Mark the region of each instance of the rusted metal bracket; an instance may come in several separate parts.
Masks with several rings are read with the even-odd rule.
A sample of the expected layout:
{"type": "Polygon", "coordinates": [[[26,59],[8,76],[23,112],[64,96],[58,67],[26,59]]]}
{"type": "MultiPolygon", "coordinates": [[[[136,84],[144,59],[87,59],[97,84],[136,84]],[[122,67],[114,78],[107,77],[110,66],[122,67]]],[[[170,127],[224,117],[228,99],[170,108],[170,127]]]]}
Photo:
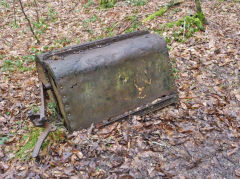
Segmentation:
{"type": "Polygon", "coordinates": [[[104,127],[113,123],[116,122],[126,119],[129,116],[134,115],[138,115],[142,116],[158,110],[163,108],[171,104],[177,103],[176,102],[178,98],[178,95],[176,94],[170,94],[172,95],[165,96],[157,99],[152,102],[137,108],[131,111],[129,111],[125,113],[114,118],[112,118],[108,120],[104,121],[101,123],[99,123],[97,127],[100,128],[104,127]]]}
{"type": "Polygon", "coordinates": [[[32,157],[36,158],[38,155],[42,145],[44,141],[50,132],[52,132],[56,130],[56,126],[53,124],[47,124],[47,121],[45,113],[45,94],[46,90],[51,89],[51,85],[49,84],[45,85],[45,86],[41,83],[40,82],[40,87],[41,103],[40,114],[34,114],[33,111],[30,111],[28,114],[29,117],[31,121],[35,127],[45,127],[45,128],[44,132],[40,135],[36,144],[34,150],[32,154],[32,157]]]}
{"type": "Polygon", "coordinates": [[[35,127],[43,127],[45,124],[46,120],[45,111],[45,107],[44,92],[43,84],[41,83],[40,82],[40,87],[41,103],[40,114],[34,114],[33,111],[30,111],[28,114],[28,116],[35,127]]]}

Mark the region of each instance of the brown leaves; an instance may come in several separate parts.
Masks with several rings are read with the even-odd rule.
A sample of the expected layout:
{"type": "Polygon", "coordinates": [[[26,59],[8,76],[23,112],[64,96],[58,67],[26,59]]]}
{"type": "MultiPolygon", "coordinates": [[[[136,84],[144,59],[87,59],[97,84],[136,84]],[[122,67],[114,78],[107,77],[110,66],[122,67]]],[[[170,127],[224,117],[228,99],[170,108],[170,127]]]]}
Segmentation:
{"type": "Polygon", "coordinates": [[[105,138],[109,137],[119,124],[117,123],[113,123],[115,124],[112,124],[103,128],[98,131],[98,135],[103,136],[101,137],[105,138]]]}
{"type": "MultiPolygon", "coordinates": [[[[112,27],[117,26],[112,30],[115,34],[121,32],[131,25],[130,17],[135,16],[140,19],[156,10],[167,2],[151,0],[145,6],[131,7],[122,0],[116,7],[109,9],[97,9],[94,3],[87,8],[81,3],[57,1],[45,4],[39,3],[39,15],[43,18],[47,18],[47,29],[40,37],[41,45],[36,44],[32,36],[22,15],[17,11],[16,15],[19,28],[13,27],[14,18],[11,8],[0,8],[0,26],[2,27],[0,35],[0,54],[7,57],[0,56],[0,141],[4,139],[4,143],[0,145],[0,178],[27,178],[54,178],[58,177],[85,178],[93,177],[100,178],[136,178],[163,177],[170,178],[177,177],[182,178],[213,177],[217,178],[233,176],[239,176],[239,162],[240,154],[239,147],[240,109],[239,73],[240,67],[239,57],[240,48],[238,14],[240,10],[239,4],[228,1],[220,2],[216,0],[202,2],[204,11],[209,23],[205,32],[196,33],[184,43],[173,42],[169,51],[171,60],[176,71],[175,75],[179,92],[179,104],[146,116],[132,116],[127,120],[107,126],[101,129],[96,129],[93,125],[90,129],[67,134],[67,140],[54,141],[54,138],[50,138],[50,143],[41,153],[39,161],[30,160],[26,162],[14,160],[14,154],[21,144],[25,144],[29,141],[24,141],[24,137],[28,132],[30,127],[26,114],[30,109],[39,105],[39,88],[36,70],[23,72],[18,70],[12,71],[1,71],[6,65],[5,60],[18,60],[25,56],[30,55],[30,51],[44,51],[58,48],[68,44],[81,43],[109,32],[112,27]],[[54,17],[56,21],[50,21],[49,8],[53,8],[58,14],[54,17]],[[84,21],[91,19],[96,14],[97,20],[86,25],[84,21]],[[67,37],[69,41],[59,42],[63,39],[67,37]]],[[[162,17],[155,18],[154,21],[144,24],[144,28],[153,27],[157,28],[162,24],[169,21],[177,20],[187,14],[193,14],[192,1],[183,2],[178,10],[174,8],[162,17]]],[[[34,19],[36,13],[29,8],[26,13],[34,19]]],[[[32,66],[33,62],[24,63],[24,67],[32,66]]],[[[167,31],[163,36],[174,35],[167,31]]]]}

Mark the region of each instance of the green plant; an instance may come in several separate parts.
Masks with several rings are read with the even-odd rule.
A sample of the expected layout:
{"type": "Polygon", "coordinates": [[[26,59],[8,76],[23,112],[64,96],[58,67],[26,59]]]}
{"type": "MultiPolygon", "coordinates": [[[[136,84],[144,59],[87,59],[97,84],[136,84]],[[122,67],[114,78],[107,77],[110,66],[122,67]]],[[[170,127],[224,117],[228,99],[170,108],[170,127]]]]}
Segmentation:
{"type": "Polygon", "coordinates": [[[12,72],[16,70],[19,70],[23,72],[28,71],[29,71],[33,70],[35,66],[34,67],[34,63],[32,66],[29,66],[28,63],[32,61],[33,58],[36,58],[32,56],[23,56],[22,58],[18,57],[14,59],[7,59],[4,61],[3,70],[4,71],[8,71],[12,72]]]}
{"type": "Polygon", "coordinates": [[[18,69],[23,72],[25,71],[29,71],[34,69],[31,67],[24,67],[24,65],[22,64],[24,64],[23,60],[5,60],[4,63],[3,71],[8,71],[12,72],[18,69]]]}
{"type": "Polygon", "coordinates": [[[60,127],[57,127],[57,130],[53,132],[50,133],[48,137],[43,143],[41,147],[43,149],[43,153],[47,148],[47,145],[48,147],[51,143],[56,142],[58,143],[64,141],[65,137],[65,134],[63,130],[62,131],[60,127]]]}
{"type": "Polygon", "coordinates": [[[0,145],[5,144],[3,143],[9,139],[9,138],[14,136],[14,134],[13,133],[9,134],[3,137],[4,136],[0,137],[0,145]]]}
{"type": "Polygon", "coordinates": [[[56,107],[57,107],[55,102],[52,102],[48,103],[48,111],[51,115],[56,116],[56,107]]]}
{"type": "Polygon", "coordinates": [[[50,47],[47,45],[43,47],[45,51],[46,50],[47,51],[50,47]]]}
{"type": "Polygon", "coordinates": [[[56,45],[60,44],[64,46],[69,45],[67,44],[71,43],[71,40],[66,37],[63,37],[54,41],[54,45],[56,45]]]}
{"type": "Polygon", "coordinates": [[[89,32],[87,33],[93,34],[93,29],[92,31],[91,26],[90,28],[88,24],[90,23],[86,21],[86,20],[82,22],[84,23],[82,24],[84,29],[84,31],[89,32]]]}
{"type": "Polygon", "coordinates": [[[172,71],[175,79],[179,79],[178,72],[179,74],[179,71],[176,66],[176,60],[177,59],[173,58],[171,60],[172,67],[172,71]]]}
{"type": "Polygon", "coordinates": [[[34,147],[37,142],[38,138],[40,134],[43,130],[42,128],[32,128],[32,129],[29,134],[26,135],[22,137],[23,142],[27,140],[27,141],[15,155],[16,158],[20,158],[24,160],[30,158],[30,154],[34,147]]]}
{"type": "Polygon", "coordinates": [[[139,29],[139,27],[143,24],[137,19],[139,18],[135,15],[131,16],[130,17],[129,15],[128,20],[130,20],[131,25],[130,26],[125,32],[129,33],[130,32],[137,31],[135,30],[139,29]]]}
{"type": "Polygon", "coordinates": [[[75,42],[78,44],[81,42],[78,37],[77,39],[76,37],[75,42]]]}
{"type": "MultiPolygon", "coordinates": [[[[20,24],[19,20],[15,19],[13,19],[15,20],[10,22],[6,25],[8,25],[12,28],[19,28],[19,22],[20,24]]],[[[3,28],[3,27],[2,26],[2,28],[3,28]]]]}
{"type": "Polygon", "coordinates": [[[53,22],[54,24],[56,21],[57,17],[55,17],[59,14],[55,11],[54,10],[53,8],[49,8],[49,10],[47,14],[47,19],[53,22]]]}
{"type": "Polygon", "coordinates": [[[173,68],[173,74],[175,79],[179,79],[179,75],[178,74],[179,70],[175,68],[173,68]]]}
{"type": "MultiPolygon", "coordinates": [[[[37,128],[33,127],[35,128],[31,128],[31,130],[23,136],[22,137],[21,141],[22,145],[16,152],[15,154],[15,158],[19,158],[23,160],[27,160],[31,158],[31,153],[35,146],[40,135],[44,130],[44,128],[37,128]]],[[[60,130],[62,129],[58,127],[56,131],[50,133],[46,140],[43,143],[41,147],[43,151],[47,149],[47,146],[51,143],[56,142],[60,142],[64,140],[65,138],[65,134],[63,130],[60,130]]],[[[28,130],[28,128],[23,128],[26,130],[28,130]]],[[[9,136],[13,136],[12,134],[9,136]]],[[[6,140],[8,139],[3,139],[6,140]]],[[[24,127],[26,127],[25,125],[24,127]]],[[[0,140],[1,142],[1,138],[0,140]]]]}
{"type": "MultiPolygon", "coordinates": [[[[71,43],[72,41],[66,37],[62,37],[62,38],[55,40],[51,45],[47,45],[43,47],[45,51],[54,50],[54,49],[63,47],[71,43]]],[[[37,52],[37,54],[39,54],[42,52],[37,52]]]]}
{"type": "Polygon", "coordinates": [[[91,18],[84,20],[84,22],[91,23],[96,22],[94,21],[101,20],[94,14],[91,18]]]}
{"type": "Polygon", "coordinates": [[[183,10],[179,8],[174,8],[172,11],[173,14],[177,14],[175,13],[180,12],[183,10]]]}
{"type": "Polygon", "coordinates": [[[35,55],[31,55],[27,56],[24,56],[22,57],[25,61],[30,62],[36,61],[35,60],[35,55]]]}
{"type": "Polygon", "coordinates": [[[166,40],[169,45],[171,41],[172,38],[175,41],[181,42],[185,42],[186,39],[193,36],[194,33],[198,31],[202,31],[205,29],[204,26],[204,18],[198,15],[200,14],[196,14],[192,16],[186,16],[183,18],[177,21],[170,22],[164,25],[161,25],[160,29],[153,29],[155,32],[160,33],[167,30],[168,31],[172,31],[172,36],[166,37],[166,40]]]}
{"type": "Polygon", "coordinates": [[[161,16],[169,9],[173,6],[178,4],[182,2],[179,1],[179,2],[170,1],[167,5],[161,8],[161,9],[150,15],[142,21],[145,22],[150,20],[152,20],[157,16],[161,16]]]}
{"type": "Polygon", "coordinates": [[[157,16],[161,16],[166,12],[167,8],[168,7],[162,7],[160,10],[150,15],[142,21],[145,22],[153,19],[157,16]]]}
{"type": "Polygon", "coordinates": [[[88,29],[87,32],[91,34],[92,36],[94,32],[92,29],[88,29]]]}
{"type": "Polygon", "coordinates": [[[197,14],[193,16],[186,16],[182,19],[178,20],[176,23],[177,26],[180,27],[178,34],[180,35],[181,33],[184,37],[185,36],[188,38],[192,36],[195,32],[202,30],[204,30],[203,19],[197,14]]]}
{"type": "Polygon", "coordinates": [[[163,31],[159,29],[153,29],[154,31],[155,32],[160,35],[162,36],[163,31]]]}
{"type": "MultiPolygon", "coordinates": [[[[117,21],[116,23],[115,23],[111,26],[102,28],[103,33],[106,34],[107,37],[112,37],[114,34],[114,29],[117,27],[118,23],[117,21]]],[[[102,38],[105,36],[101,36],[102,38]]]]}
{"type": "Polygon", "coordinates": [[[150,15],[142,21],[145,22],[153,19],[157,16],[162,16],[166,11],[172,7],[181,3],[183,2],[181,1],[176,1],[176,2],[173,0],[171,0],[169,3],[156,12],[150,15]]]}
{"type": "Polygon", "coordinates": [[[9,139],[10,138],[6,137],[1,137],[0,140],[0,145],[5,144],[3,143],[9,139]]]}
{"type": "Polygon", "coordinates": [[[35,105],[32,105],[31,110],[32,108],[33,113],[36,114],[40,112],[40,107],[35,105]]]}
{"type": "Polygon", "coordinates": [[[40,34],[44,33],[48,28],[48,25],[47,25],[45,20],[41,18],[39,21],[35,22],[32,23],[34,27],[35,31],[34,29],[35,33],[40,34]]]}
{"type": "Polygon", "coordinates": [[[84,8],[88,8],[95,3],[92,2],[94,1],[89,0],[88,1],[87,3],[83,5],[84,8]]]}
{"type": "Polygon", "coordinates": [[[5,8],[9,8],[10,7],[8,2],[1,0],[0,1],[0,6],[3,6],[5,8]]]}
{"type": "Polygon", "coordinates": [[[117,1],[118,0],[100,0],[100,6],[104,8],[110,8],[114,6],[117,1]]]}
{"type": "Polygon", "coordinates": [[[172,28],[175,24],[175,22],[169,22],[171,23],[167,23],[166,26],[170,28],[172,28]]]}
{"type": "Polygon", "coordinates": [[[23,128],[24,130],[28,130],[30,128],[28,126],[24,126],[23,128]]]}
{"type": "Polygon", "coordinates": [[[32,54],[35,54],[39,52],[39,50],[38,49],[33,47],[30,51],[31,51],[32,54]]]}
{"type": "Polygon", "coordinates": [[[148,1],[149,0],[130,0],[129,3],[134,5],[135,6],[141,6],[145,5],[148,1]]]}
{"type": "Polygon", "coordinates": [[[2,54],[1,56],[0,54],[0,59],[3,60],[6,56],[6,54],[2,54]]]}
{"type": "Polygon", "coordinates": [[[100,35],[94,38],[90,38],[89,41],[89,42],[97,40],[100,40],[104,38],[104,36],[102,35],[100,35]]]}

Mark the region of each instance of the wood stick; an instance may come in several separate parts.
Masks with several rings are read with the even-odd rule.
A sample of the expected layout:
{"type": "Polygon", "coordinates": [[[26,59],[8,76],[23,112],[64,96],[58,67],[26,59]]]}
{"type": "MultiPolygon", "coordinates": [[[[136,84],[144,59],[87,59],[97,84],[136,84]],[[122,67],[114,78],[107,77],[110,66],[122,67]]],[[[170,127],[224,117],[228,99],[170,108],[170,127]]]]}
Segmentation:
{"type": "Polygon", "coordinates": [[[20,5],[21,7],[22,13],[23,13],[25,17],[28,22],[30,29],[33,35],[37,41],[37,43],[41,43],[40,42],[38,38],[34,32],[33,28],[29,19],[24,10],[21,0],[19,0],[20,5]]]}

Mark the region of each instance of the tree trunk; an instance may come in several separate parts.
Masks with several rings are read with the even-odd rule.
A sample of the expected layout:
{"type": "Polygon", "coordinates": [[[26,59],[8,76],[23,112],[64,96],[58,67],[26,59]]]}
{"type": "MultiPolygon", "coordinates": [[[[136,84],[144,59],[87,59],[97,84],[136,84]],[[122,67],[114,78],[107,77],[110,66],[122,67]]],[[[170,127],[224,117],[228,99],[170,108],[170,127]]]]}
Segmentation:
{"type": "Polygon", "coordinates": [[[201,5],[201,0],[195,0],[196,12],[196,13],[198,17],[202,22],[204,24],[208,24],[208,23],[202,10],[201,5]]]}
{"type": "Polygon", "coordinates": [[[201,2],[200,0],[195,0],[195,2],[197,13],[202,13],[201,2]]]}

